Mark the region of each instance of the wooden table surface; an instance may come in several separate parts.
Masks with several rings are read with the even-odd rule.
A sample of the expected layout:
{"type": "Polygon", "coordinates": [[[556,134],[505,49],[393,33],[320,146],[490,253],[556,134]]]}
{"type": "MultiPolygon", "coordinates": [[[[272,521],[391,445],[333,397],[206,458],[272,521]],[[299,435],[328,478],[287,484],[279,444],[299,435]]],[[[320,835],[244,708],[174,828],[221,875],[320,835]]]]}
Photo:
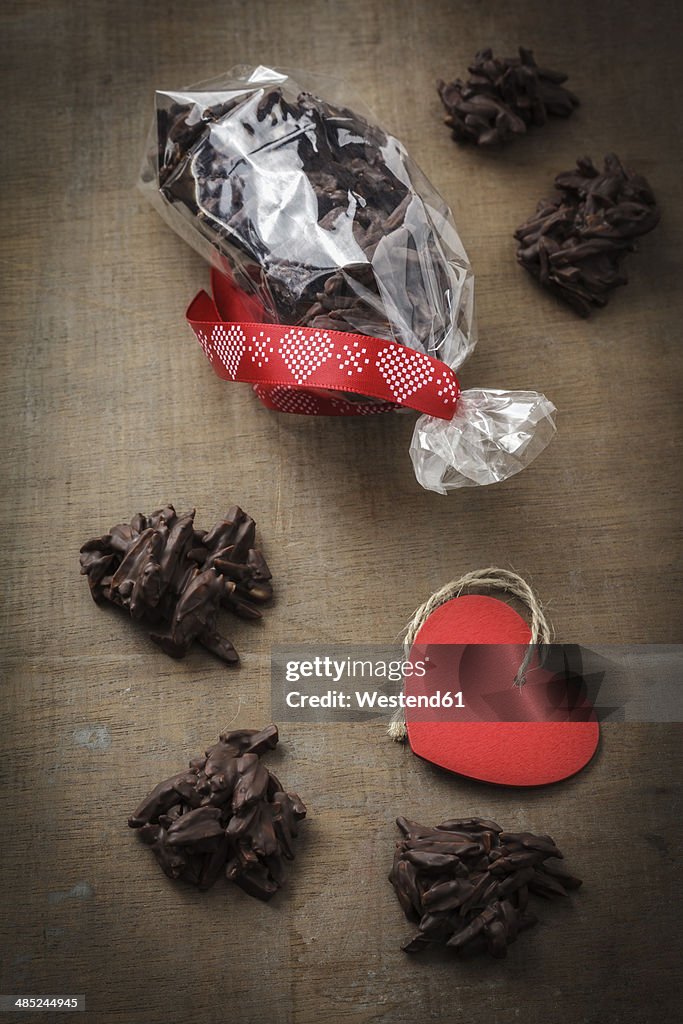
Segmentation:
{"type": "Polygon", "coordinates": [[[2,993],[85,993],[92,1021],[197,1022],[551,1021],[555,1024],[672,1021],[676,1016],[680,945],[675,823],[680,817],[680,733],[677,726],[607,725],[598,756],[585,772],[565,784],[529,792],[499,790],[439,773],[384,738],[383,724],[286,725],[273,765],[308,804],[310,815],[286,889],[268,906],[220,883],[206,895],[168,881],[125,824],[141,795],[213,740],[225,725],[258,726],[270,720],[270,646],[286,642],[385,642],[395,637],[417,604],[448,579],[490,563],[513,568],[531,581],[550,612],[558,639],[587,643],[680,642],[680,336],[681,140],[676,101],[680,94],[680,4],[635,2],[348,0],[275,3],[7,0],[2,11],[4,49],[2,399],[2,863],[2,993]],[[465,386],[530,387],[548,394],[559,408],[557,439],[532,467],[506,484],[440,497],[417,487],[407,453],[413,418],[310,419],[276,415],[262,408],[246,386],[227,386],[213,375],[182,319],[187,300],[207,281],[207,267],[148,207],[133,186],[156,87],[182,87],[243,62],[310,68],[346,77],[408,148],[451,205],[476,274],[480,344],[461,376],[465,386]],[[175,664],[120,616],[96,608],[78,571],[79,544],[139,509],[148,511],[169,500],[181,511],[194,504],[204,526],[237,501],[255,517],[277,584],[277,602],[259,627],[239,622],[232,633],[244,657],[242,670],[229,671],[199,649],[175,664]],[[471,812],[555,836],[586,886],[568,905],[542,907],[543,923],[516,942],[505,962],[408,957],[398,949],[408,929],[386,879],[399,813],[431,821],[471,812]],[[662,224],[628,263],[630,284],[588,323],[540,292],[516,264],[511,233],[576,156],[614,150],[649,178],[662,205],[662,224]],[[479,47],[510,53],[519,42],[533,47],[543,63],[566,70],[583,104],[569,122],[554,122],[496,155],[456,147],[443,124],[434,79],[461,74],[479,47]]]}

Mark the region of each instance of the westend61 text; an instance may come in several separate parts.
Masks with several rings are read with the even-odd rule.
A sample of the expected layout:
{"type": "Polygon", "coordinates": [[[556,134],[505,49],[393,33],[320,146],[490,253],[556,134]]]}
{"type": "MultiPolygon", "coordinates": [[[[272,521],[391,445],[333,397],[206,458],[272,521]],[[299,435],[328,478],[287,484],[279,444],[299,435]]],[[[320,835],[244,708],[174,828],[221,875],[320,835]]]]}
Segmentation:
{"type": "Polygon", "coordinates": [[[321,694],[304,694],[299,691],[288,691],[285,696],[287,707],[295,709],[314,708],[347,710],[356,708],[361,709],[394,710],[400,708],[465,708],[462,692],[438,691],[428,695],[407,695],[403,693],[389,695],[372,691],[356,691],[351,693],[339,690],[329,690],[321,694]]]}

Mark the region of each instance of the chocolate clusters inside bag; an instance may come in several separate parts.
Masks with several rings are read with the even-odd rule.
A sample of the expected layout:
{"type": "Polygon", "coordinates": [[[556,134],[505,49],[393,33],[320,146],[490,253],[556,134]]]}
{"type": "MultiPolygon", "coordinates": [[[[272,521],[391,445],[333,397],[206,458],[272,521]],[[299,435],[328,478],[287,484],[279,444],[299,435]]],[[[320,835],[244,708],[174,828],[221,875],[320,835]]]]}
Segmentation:
{"type": "MultiPolygon", "coordinates": [[[[201,291],[191,306],[190,324],[217,374],[224,379],[250,381],[264,404],[284,412],[341,415],[379,411],[414,404],[413,395],[427,387],[441,403],[447,387],[437,364],[426,367],[407,350],[398,360],[363,353],[364,362],[349,366],[364,339],[342,337],[349,333],[390,341],[459,370],[475,347],[473,273],[449,208],[398,139],[377,124],[342,82],[324,76],[259,67],[237,66],[215,80],[179,90],[156,92],[156,116],[148,141],[140,179],[141,190],[170,227],[215,268],[213,300],[201,291]],[[286,364],[280,378],[257,359],[254,323],[266,333],[267,324],[287,325],[271,343],[286,364]],[[390,401],[383,385],[379,401],[364,366],[374,366],[397,401],[390,401]],[[339,408],[334,396],[363,403],[360,409],[339,408]],[[311,379],[311,374],[325,364],[325,381],[311,379]],[[325,339],[334,329],[343,336],[325,339]]],[[[537,392],[479,388],[460,392],[455,410],[433,406],[416,421],[410,452],[417,479],[423,487],[442,493],[459,487],[497,483],[520,471],[542,451],[554,434],[554,404],[537,392]]]]}
{"type": "Polygon", "coordinates": [[[306,816],[306,809],[297,795],[285,792],[279,779],[261,763],[260,756],[277,746],[279,732],[274,724],[262,730],[239,730],[226,733],[203,756],[192,760],[188,769],[160,783],[146,797],[129,820],[130,827],[136,829],[143,842],[150,846],[164,872],[172,879],[181,879],[204,889],[210,888],[222,873],[255,898],[269,900],[283,884],[285,860],[294,859],[293,840],[298,835],[298,822],[306,816]]]}
{"type": "Polygon", "coordinates": [[[351,331],[393,340],[444,359],[448,354],[447,339],[460,302],[462,286],[469,269],[443,203],[423,179],[398,141],[352,109],[323,100],[287,79],[258,85],[241,82],[241,88],[157,94],[157,190],[165,208],[155,204],[177,230],[196,246],[199,235],[221,254],[239,287],[259,298],[266,320],[321,329],[351,331]]]}

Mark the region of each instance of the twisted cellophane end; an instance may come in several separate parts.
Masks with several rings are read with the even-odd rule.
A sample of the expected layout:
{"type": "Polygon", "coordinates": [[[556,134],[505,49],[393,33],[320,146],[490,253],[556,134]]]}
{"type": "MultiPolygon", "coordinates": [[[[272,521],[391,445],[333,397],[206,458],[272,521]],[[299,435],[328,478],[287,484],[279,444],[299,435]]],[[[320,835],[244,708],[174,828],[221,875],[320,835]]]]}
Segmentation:
{"type": "Polygon", "coordinates": [[[423,415],[417,421],[411,442],[410,453],[418,482],[426,489],[444,494],[456,488],[496,483],[507,479],[526,467],[543,451],[555,433],[555,405],[543,395],[529,391],[506,391],[491,389],[471,389],[460,393],[454,417],[450,420],[423,415]]]}

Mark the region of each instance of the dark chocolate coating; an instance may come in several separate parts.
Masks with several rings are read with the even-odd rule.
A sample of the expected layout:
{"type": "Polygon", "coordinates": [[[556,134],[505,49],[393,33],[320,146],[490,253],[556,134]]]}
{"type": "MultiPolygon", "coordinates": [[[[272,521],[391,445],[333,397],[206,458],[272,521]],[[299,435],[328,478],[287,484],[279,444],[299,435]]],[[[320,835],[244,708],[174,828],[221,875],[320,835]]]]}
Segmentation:
{"type": "Polygon", "coordinates": [[[637,238],[650,231],[657,225],[660,215],[652,189],[646,179],[623,166],[615,154],[605,156],[604,170],[600,173],[587,156],[578,160],[576,169],[559,174],[555,179],[557,196],[539,203],[535,214],[515,231],[518,242],[517,260],[542,285],[585,317],[595,308],[605,306],[613,289],[628,282],[621,265],[627,253],[637,250],[637,238]]]}
{"type": "MultiPolygon", "coordinates": [[[[129,523],[117,524],[107,535],[87,541],[81,549],[81,573],[88,576],[92,596],[96,603],[108,602],[123,608],[135,619],[142,620],[157,628],[149,635],[160,648],[174,658],[183,658],[195,640],[229,664],[239,663],[238,655],[230,641],[219,633],[217,627],[219,609],[227,608],[240,617],[259,618],[261,614],[255,603],[264,603],[272,596],[271,575],[262,553],[254,548],[256,527],[254,521],[235,505],[209,532],[194,529],[194,510],[179,517],[170,505],[147,516],[137,513],[129,523]]],[[[256,741],[268,745],[268,735],[256,741]]]]}
{"type": "Polygon", "coordinates": [[[261,754],[277,746],[279,732],[274,724],[262,730],[239,730],[223,734],[204,756],[192,759],[188,770],[160,783],[142,802],[127,822],[151,848],[164,872],[173,879],[182,879],[206,890],[223,874],[251,895],[264,900],[270,899],[284,882],[284,860],[293,859],[293,840],[298,833],[298,822],[306,816],[306,809],[297,795],[283,792],[279,782],[259,760],[261,754]]]}
{"type": "Polygon", "coordinates": [[[494,822],[483,819],[452,819],[433,828],[399,817],[397,823],[403,837],[397,844],[392,868],[389,877],[406,918],[418,924],[418,932],[401,947],[407,952],[418,952],[435,943],[466,953],[488,952],[497,959],[506,956],[508,945],[514,941],[520,931],[536,923],[536,918],[526,910],[529,891],[544,898],[567,897],[567,890],[579,888],[581,881],[570,874],[561,862],[562,854],[549,836],[506,832],[494,822]]]}
{"type": "Polygon", "coordinates": [[[452,130],[452,137],[459,143],[471,142],[484,147],[500,146],[527,132],[527,127],[544,125],[549,115],[568,117],[579,103],[578,98],[563,86],[567,76],[561,73],[538,67],[530,50],[520,47],[517,58],[494,58],[491,48],[478,52],[468,69],[471,77],[464,83],[460,78],[448,83],[441,80],[437,83],[437,89],[448,114],[444,121],[452,130]]]}

